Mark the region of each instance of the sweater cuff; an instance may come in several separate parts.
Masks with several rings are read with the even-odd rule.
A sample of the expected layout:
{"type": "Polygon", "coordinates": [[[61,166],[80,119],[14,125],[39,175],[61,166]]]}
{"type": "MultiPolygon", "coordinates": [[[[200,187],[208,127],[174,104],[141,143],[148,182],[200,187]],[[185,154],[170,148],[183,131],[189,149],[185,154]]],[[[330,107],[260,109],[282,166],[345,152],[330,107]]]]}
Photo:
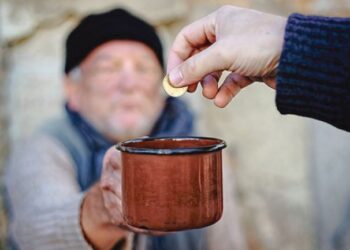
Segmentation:
{"type": "Polygon", "coordinates": [[[283,49],[278,69],[276,103],[278,110],[283,114],[294,114],[313,118],[327,122],[339,128],[350,131],[350,39],[350,18],[335,18],[311,16],[305,16],[298,14],[292,14],[288,20],[285,32],[285,37],[283,49]]]}

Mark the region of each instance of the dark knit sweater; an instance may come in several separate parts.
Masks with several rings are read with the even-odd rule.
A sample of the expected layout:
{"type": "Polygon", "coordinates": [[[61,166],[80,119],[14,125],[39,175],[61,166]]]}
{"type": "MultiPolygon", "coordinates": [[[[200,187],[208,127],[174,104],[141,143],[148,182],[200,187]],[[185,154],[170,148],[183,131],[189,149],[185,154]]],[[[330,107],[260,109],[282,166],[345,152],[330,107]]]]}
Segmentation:
{"type": "Polygon", "coordinates": [[[286,28],[284,45],[278,70],[277,81],[277,91],[276,102],[278,110],[283,114],[294,114],[317,119],[331,124],[339,128],[350,131],[350,18],[336,18],[309,16],[305,16],[298,14],[292,14],[289,18],[286,28]]]}

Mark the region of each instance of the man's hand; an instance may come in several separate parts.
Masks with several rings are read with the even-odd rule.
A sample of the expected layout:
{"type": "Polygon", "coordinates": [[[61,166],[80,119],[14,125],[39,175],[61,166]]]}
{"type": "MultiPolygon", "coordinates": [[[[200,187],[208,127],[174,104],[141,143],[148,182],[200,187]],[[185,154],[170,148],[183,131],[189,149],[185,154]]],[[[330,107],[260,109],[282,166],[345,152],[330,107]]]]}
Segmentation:
{"type": "Polygon", "coordinates": [[[108,212],[104,205],[101,188],[98,183],[88,190],[84,198],[81,208],[81,217],[80,221],[82,230],[87,241],[92,245],[94,249],[111,249],[119,241],[126,238],[130,233],[118,227],[112,223],[108,212]]]}
{"type": "Polygon", "coordinates": [[[121,177],[121,159],[120,152],[114,148],[110,148],[106,153],[104,157],[103,163],[103,167],[101,176],[100,185],[102,191],[103,201],[105,207],[110,217],[111,223],[120,226],[124,225],[122,210],[122,195],[121,186],[122,182],[121,177]]]}
{"type": "Polygon", "coordinates": [[[81,212],[81,226],[87,240],[94,247],[100,249],[110,249],[119,241],[126,238],[131,232],[155,235],[163,235],[163,232],[153,231],[135,228],[126,224],[123,218],[122,206],[121,179],[121,163],[120,152],[113,147],[106,152],[104,157],[102,173],[100,182],[95,185],[87,192],[82,205],[81,212]]]}
{"type": "Polygon", "coordinates": [[[120,191],[116,192],[115,190],[111,191],[110,190],[112,186],[119,190],[121,185],[120,176],[120,168],[116,166],[115,171],[112,171],[110,161],[119,156],[117,154],[113,157],[106,157],[111,154],[113,150],[109,150],[104,159],[101,181],[93,186],[86,194],[81,209],[81,223],[82,229],[87,240],[95,249],[112,249],[115,244],[119,241],[126,238],[130,233],[130,232],[118,226],[123,224],[121,211],[121,206],[120,191]],[[118,204],[114,206],[110,205],[113,193],[113,203],[118,204]],[[104,188],[108,186],[108,190],[104,188]],[[108,184],[113,182],[113,185],[108,184]],[[113,211],[113,218],[111,215],[113,211]],[[114,193],[118,193],[115,196],[114,193]]]}
{"type": "Polygon", "coordinates": [[[103,198],[104,204],[109,214],[111,219],[111,223],[129,231],[146,234],[153,235],[164,235],[164,232],[154,231],[136,228],[129,225],[124,221],[123,217],[122,206],[121,173],[122,165],[120,152],[113,147],[106,152],[104,159],[103,168],[100,184],[102,191],[103,198]]]}
{"type": "Polygon", "coordinates": [[[275,88],[275,75],[283,45],[286,18],[268,14],[252,10],[229,6],[225,6],[211,14],[183,28],[177,36],[173,44],[169,53],[168,66],[167,70],[169,74],[170,82],[176,87],[191,85],[188,90],[190,92],[194,91],[199,81],[201,81],[204,96],[210,99],[214,99],[214,103],[220,107],[226,106],[239,91],[256,80],[262,80],[270,87],[275,88]],[[224,69],[232,72],[226,78],[219,88],[218,81],[224,69]]]}

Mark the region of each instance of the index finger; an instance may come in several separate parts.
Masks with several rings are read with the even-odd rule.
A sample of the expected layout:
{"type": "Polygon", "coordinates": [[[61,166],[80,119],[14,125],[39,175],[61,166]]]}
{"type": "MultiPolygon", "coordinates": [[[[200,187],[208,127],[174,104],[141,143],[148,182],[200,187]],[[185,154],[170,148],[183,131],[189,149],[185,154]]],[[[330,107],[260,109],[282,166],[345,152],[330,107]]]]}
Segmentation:
{"type": "Polygon", "coordinates": [[[121,167],[121,156],[120,151],[119,151],[114,147],[116,146],[111,146],[107,151],[104,156],[103,162],[103,166],[104,168],[108,167],[112,167],[114,169],[120,169],[121,167]]]}
{"type": "Polygon", "coordinates": [[[215,17],[214,12],[188,25],[181,30],[176,37],[170,49],[168,57],[167,68],[168,73],[175,67],[180,64],[191,56],[194,51],[205,46],[209,46],[210,44],[214,43],[216,39],[215,30],[215,17]]]}

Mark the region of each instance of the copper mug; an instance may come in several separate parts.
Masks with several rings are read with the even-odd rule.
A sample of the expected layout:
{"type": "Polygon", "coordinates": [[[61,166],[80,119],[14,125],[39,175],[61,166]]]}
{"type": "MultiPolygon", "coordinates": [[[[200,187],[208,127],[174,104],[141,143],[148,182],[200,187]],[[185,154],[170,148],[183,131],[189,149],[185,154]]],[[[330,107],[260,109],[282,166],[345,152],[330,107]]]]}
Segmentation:
{"type": "Polygon", "coordinates": [[[217,222],[221,217],[223,209],[222,176],[222,149],[226,147],[225,142],[219,139],[202,137],[169,137],[167,138],[144,138],[131,140],[120,143],[115,147],[122,152],[122,193],[123,215],[126,223],[134,227],[152,230],[165,231],[176,231],[204,227],[217,222]]]}

